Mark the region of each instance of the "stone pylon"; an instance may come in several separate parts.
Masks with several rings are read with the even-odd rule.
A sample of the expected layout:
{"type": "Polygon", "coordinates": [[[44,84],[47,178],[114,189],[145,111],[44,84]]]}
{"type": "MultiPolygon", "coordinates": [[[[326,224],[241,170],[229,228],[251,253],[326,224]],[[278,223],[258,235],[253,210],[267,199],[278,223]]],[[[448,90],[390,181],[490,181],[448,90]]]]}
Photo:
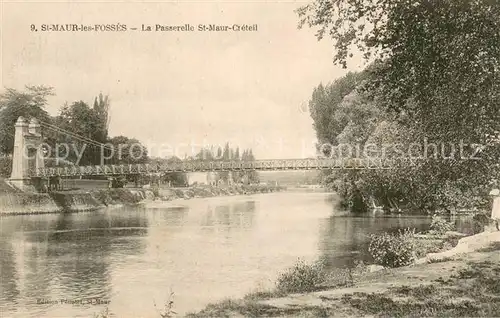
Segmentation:
{"type": "Polygon", "coordinates": [[[490,193],[490,194],[493,198],[493,204],[492,208],[491,217],[493,220],[500,220],[500,190],[498,189],[493,189],[490,193]]]}
{"type": "Polygon", "coordinates": [[[34,155],[28,159],[33,160],[35,169],[45,168],[44,159],[44,155],[41,148],[41,144],[43,143],[43,139],[41,130],[41,126],[39,122],[36,118],[32,118],[29,124],[28,129],[29,134],[26,136],[28,140],[28,148],[34,155]]]}
{"type": "Polygon", "coordinates": [[[37,169],[44,167],[43,155],[40,150],[40,145],[42,140],[40,123],[34,118],[28,124],[23,117],[19,117],[15,125],[14,144],[12,162],[12,169],[11,176],[9,180],[12,185],[22,190],[34,190],[34,185],[31,177],[35,174],[37,169]]]}
{"type": "Polygon", "coordinates": [[[217,185],[217,182],[216,173],[212,171],[208,171],[210,172],[207,172],[207,185],[211,185],[213,186],[217,185]]]}

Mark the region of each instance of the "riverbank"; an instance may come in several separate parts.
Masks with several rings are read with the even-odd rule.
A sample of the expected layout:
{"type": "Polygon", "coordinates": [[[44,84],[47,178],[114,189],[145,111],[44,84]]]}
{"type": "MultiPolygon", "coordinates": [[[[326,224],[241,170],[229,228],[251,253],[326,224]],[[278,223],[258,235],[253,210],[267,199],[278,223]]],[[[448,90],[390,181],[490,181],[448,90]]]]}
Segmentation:
{"type": "Polygon", "coordinates": [[[96,190],[84,191],[79,190],[44,193],[32,193],[16,191],[0,193],[0,215],[37,214],[45,213],[76,212],[93,211],[109,207],[116,207],[139,204],[145,200],[153,200],[155,196],[151,190],[143,189],[94,189],[96,190]]]}
{"type": "Polygon", "coordinates": [[[321,193],[332,192],[328,190],[328,189],[317,186],[295,186],[291,187],[287,187],[287,191],[295,192],[314,193],[321,193]]]}
{"type": "Polygon", "coordinates": [[[456,247],[447,252],[430,254],[413,265],[399,268],[389,269],[372,268],[373,272],[367,271],[353,275],[344,286],[322,286],[309,293],[283,295],[275,291],[266,291],[254,292],[239,300],[224,300],[218,303],[209,305],[200,312],[189,314],[188,317],[278,316],[283,317],[343,317],[379,316],[392,317],[415,316],[497,316],[500,310],[500,231],[488,233],[482,233],[461,239],[456,247]]]}
{"type": "Polygon", "coordinates": [[[270,193],[282,191],[286,189],[285,187],[269,185],[254,184],[246,185],[239,184],[237,185],[215,186],[203,185],[199,185],[186,188],[162,188],[155,190],[155,194],[159,200],[166,201],[170,201],[180,199],[205,198],[212,197],[225,196],[242,195],[262,193],[270,193]]]}
{"type": "Polygon", "coordinates": [[[34,193],[22,192],[8,186],[9,185],[1,180],[3,184],[4,191],[0,191],[0,215],[19,214],[32,214],[47,213],[92,211],[110,207],[118,207],[126,205],[133,205],[155,200],[170,201],[179,199],[206,198],[210,197],[240,195],[262,193],[270,193],[284,190],[284,187],[267,185],[235,185],[218,187],[212,186],[202,185],[186,188],[149,188],[145,189],[141,188],[106,188],[87,190],[77,190],[46,193],[34,193]]]}

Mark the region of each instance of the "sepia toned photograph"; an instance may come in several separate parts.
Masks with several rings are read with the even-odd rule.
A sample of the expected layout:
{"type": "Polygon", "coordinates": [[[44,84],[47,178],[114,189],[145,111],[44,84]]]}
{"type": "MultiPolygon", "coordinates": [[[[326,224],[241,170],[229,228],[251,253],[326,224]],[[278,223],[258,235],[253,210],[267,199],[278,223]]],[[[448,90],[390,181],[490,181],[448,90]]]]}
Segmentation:
{"type": "Polygon", "coordinates": [[[0,0],[0,318],[77,317],[84,318],[259,317],[500,317],[500,2],[496,0],[143,0],[0,0]]]}

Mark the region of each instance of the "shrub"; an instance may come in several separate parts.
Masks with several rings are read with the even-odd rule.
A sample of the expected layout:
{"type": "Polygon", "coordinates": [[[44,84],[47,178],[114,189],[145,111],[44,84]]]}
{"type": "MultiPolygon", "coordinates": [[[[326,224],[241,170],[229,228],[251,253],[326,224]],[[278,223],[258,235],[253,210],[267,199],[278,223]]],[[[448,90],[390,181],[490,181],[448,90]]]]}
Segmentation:
{"type": "Polygon", "coordinates": [[[431,231],[441,235],[445,233],[454,229],[455,225],[451,222],[446,221],[445,219],[437,215],[433,215],[430,227],[431,231]]]}
{"type": "Polygon", "coordinates": [[[333,270],[328,274],[327,282],[327,286],[338,287],[354,286],[358,278],[362,276],[368,272],[368,267],[361,261],[356,261],[353,267],[337,268],[333,270]]]}
{"type": "Polygon", "coordinates": [[[169,299],[164,303],[164,307],[160,309],[157,307],[155,302],[153,301],[154,306],[158,312],[161,318],[168,318],[173,317],[178,314],[173,310],[174,304],[174,299],[173,301],[174,294],[171,290],[169,297],[169,299]]]}
{"type": "Polygon", "coordinates": [[[97,314],[94,313],[93,317],[96,318],[107,318],[111,317],[111,315],[108,307],[107,306],[104,310],[97,314]]]}
{"type": "Polygon", "coordinates": [[[150,188],[150,189],[154,196],[154,200],[155,199],[160,197],[160,192],[158,187],[154,187],[150,188]]]}
{"type": "Polygon", "coordinates": [[[369,251],[376,264],[386,267],[397,267],[409,265],[416,260],[419,246],[415,236],[415,230],[407,229],[403,231],[400,231],[396,234],[385,233],[372,235],[370,240],[369,251]]]}
{"type": "MultiPolygon", "coordinates": [[[[473,216],[473,230],[474,234],[480,233],[484,231],[487,226],[491,225],[495,225],[495,220],[492,219],[488,216],[483,213],[480,213],[473,216]]],[[[498,222],[496,225],[497,230],[499,230],[498,226],[498,222]]]]}
{"type": "Polygon", "coordinates": [[[2,157],[0,157],[0,177],[6,178],[10,177],[11,173],[12,165],[12,157],[4,156],[2,157]]]}
{"type": "Polygon", "coordinates": [[[324,263],[318,261],[311,264],[309,264],[299,259],[296,264],[279,275],[276,284],[276,288],[279,293],[297,293],[313,291],[320,284],[324,283],[328,277],[325,268],[324,263]]]}

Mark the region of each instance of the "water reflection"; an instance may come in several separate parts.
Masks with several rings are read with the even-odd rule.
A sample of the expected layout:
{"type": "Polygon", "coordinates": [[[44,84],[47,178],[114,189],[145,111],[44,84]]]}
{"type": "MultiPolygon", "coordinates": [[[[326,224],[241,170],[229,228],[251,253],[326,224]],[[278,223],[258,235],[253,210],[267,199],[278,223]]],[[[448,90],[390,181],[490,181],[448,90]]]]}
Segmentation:
{"type": "Polygon", "coordinates": [[[233,204],[219,205],[213,206],[209,205],[201,221],[201,227],[221,227],[240,228],[247,229],[252,227],[256,209],[255,201],[246,201],[244,202],[238,202],[233,204]]]}
{"type": "Polygon", "coordinates": [[[369,238],[371,234],[383,232],[396,232],[402,229],[409,228],[414,228],[418,231],[427,230],[430,222],[429,218],[425,216],[405,217],[400,216],[374,217],[350,217],[333,215],[320,225],[320,244],[321,258],[326,261],[330,267],[350,267],[354,265],[355,261],[360,260],[366,262],[372,261],[368,252],[369,238]]]}
{"type": "MultiPolygon", "coordinates": [[[[145,242],[134,238],[147,235],[148,224],[145,216],[139,213],[129,214],[125,209],[122,213],[97,213],[65,214],[23,217],[21,222],[7,221],[17,227],[8,232],[2,232],[0,243],[1,261],[1,302],[0,313],[25,307],[33,307],[35,316],[44,314],[54,304],[37,304],[37,299],[59,300],[63,298],[72,300],[90,298],[108,299],[112,292],[111,265],[121,255],[140,255],[145,247],[145,242]]],[[[91,309],[88,304],[87,309],[91,309]]]]}
{"type": "Polygon", "coordinates": [[[181,226],[184,222],[186,217],[189,210],[188,208],[184,207],[172,207],[174,208],[169,208],[164,211],[167,212],[163,214],[164,219],[169,226],[181,226]]]}
{"type": "Polygon", "coordinates": [[[17,285],[19,279],[15,259],[15,251],[12,242],[7,240],[3,238],[0,238],[0,272],[2,277],[0,279],[0,301],[15,302],[20,293],[19,288],[17,285]]]}
{"type": "Polygon", "coordinates": [[[136,207],[90,213],[6,217],[0,223],[0,276],[0,312],[6,316],[33,317],[45,316],[74,317],[91,317],[105,307],[46,305],[36,304],[36,298],[50,299],[99,297],[111,301],[109,310],[118,317],[154,317],[158,315],[153,306],[153,299],[159,304],[168,297],[170,286],[175,293],[175,311],[181,315],[188,311],[200,309],[208,303],[228,297],[239,297],[260,286],[272,286],[279,272],[291,266],[299,258],[310,260],[323,257],[336,267],[349,265],[356,259],[367,257],[366,248],[369,234],[381,231],[391,231],[406,227],[425,228],[429,223],[429,218],[378,218],[346,217],[336,207],[336,201],[322,194],[275,193],[263,196],[215,198],[186,201],[180,206],[157,204],[156,208],[136,207]]]}

